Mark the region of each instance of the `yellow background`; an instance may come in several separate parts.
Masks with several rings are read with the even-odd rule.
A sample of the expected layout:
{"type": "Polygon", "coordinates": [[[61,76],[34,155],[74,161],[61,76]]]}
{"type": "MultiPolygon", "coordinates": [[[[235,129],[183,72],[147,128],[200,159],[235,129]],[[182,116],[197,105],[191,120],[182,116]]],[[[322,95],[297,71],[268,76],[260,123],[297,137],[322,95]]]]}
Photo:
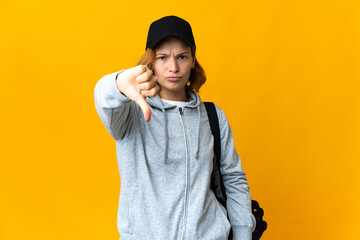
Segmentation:
{"type": "Polygon", "coordinates": [[[118,239],[116,217],[120,183],[114,141],[106,131],[95,110],[93,96],[94,85],[102,76],[123,69],[133,67],[144,51],[148,27],[151,22],[163,16],[173,14],[183,17],[191,23],[198,48],[198,59],[207,72],[208,80],[201,90],[201,99],[216,102],[226,113],[233,129],[237,150],[243,161],[243,166],[247,173],[251,194],[264,208],[268,228],[262,239],[360,239],[360,163],[360,96],[360,5],[357,0],[315,1],[272,0],[242,1],[72,1],[17,1],[1,0],[0,5],[0,136],[0,240],[37,239],[118,239]]]}

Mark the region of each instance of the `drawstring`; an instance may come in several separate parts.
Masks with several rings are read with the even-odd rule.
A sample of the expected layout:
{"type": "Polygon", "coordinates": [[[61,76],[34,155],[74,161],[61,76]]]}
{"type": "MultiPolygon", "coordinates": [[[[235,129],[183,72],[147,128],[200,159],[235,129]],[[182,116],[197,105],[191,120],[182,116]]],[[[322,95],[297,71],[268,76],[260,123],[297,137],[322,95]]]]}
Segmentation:
{"type": "MultiPolygon", "coordinates": [[[[164,121],[164,153],[163,160],[164,164],[166,164],[168,156],[168,121],[166,113],[166,111],[163,107],[162,109],[164,121]]],[[[196,141],[197,141],[196,145],[195,154],[195,159],[199,159],[200,132],[201,124],[201,116],[200,105],[197,106],[198,118],[198,128],[197,137],[196,141]]]]}
{"type": "Polygon", "coordinates": [[[162,108],[163,115],[164,119],[164,142],[165,140],[164,148],[165,146],[164,153],[164,164],[166,164],[166,162],[168,155],[168,128],[166,112],[164,108],[162,108]]]}
{"type": "Polygon", "coordinates": [[[197,106],[198,118],[198,132],[197,141],[195,154],[195,158],[198,159],[199,157],[199,153],[200,137],[201,119],[200,104],[197,106]]]}

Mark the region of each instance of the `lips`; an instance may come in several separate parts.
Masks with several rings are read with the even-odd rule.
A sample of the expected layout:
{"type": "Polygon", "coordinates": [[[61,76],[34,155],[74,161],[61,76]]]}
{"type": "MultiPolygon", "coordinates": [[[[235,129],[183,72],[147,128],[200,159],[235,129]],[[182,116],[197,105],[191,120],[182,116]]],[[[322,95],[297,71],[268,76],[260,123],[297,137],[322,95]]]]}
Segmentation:
{"type": "Polygon", "coordinates": [[[176,81],[181,79],[181,77],[177,76],[170,76],[166,78],[171,81],[176,81]]]}

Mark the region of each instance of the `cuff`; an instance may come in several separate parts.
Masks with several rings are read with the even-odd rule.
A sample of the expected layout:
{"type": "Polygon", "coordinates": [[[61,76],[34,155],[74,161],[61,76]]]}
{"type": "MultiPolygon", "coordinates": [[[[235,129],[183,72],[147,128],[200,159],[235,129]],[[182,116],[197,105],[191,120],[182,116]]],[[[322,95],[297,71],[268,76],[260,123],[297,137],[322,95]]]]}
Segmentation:
{"type": "Polygon", "coordinates": [[[252,238],[252,228],[250,227],[236,226],[232,226],[232,228],[233,240],[251,240],[252,238]]]}

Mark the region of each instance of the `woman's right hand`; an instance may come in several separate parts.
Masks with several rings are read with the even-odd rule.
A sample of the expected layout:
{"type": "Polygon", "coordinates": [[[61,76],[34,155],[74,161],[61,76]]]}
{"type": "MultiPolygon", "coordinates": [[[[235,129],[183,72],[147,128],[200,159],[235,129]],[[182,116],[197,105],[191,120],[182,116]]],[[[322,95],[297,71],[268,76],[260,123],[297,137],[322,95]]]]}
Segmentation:
{"type": "Polygon", "coordinates": [[[138,65],[138,66],[126,70],[117,75],[116,81],[117,87],[121,93],[127,96],[130,100],[134,101],[139,105],[143,112],[145,120],[149,121],[151,117],[151,110],[144,97],[152,97],[158,94],[160,87],[157,82],[157,80],[152,71],[145,65],[138,65]]]}

